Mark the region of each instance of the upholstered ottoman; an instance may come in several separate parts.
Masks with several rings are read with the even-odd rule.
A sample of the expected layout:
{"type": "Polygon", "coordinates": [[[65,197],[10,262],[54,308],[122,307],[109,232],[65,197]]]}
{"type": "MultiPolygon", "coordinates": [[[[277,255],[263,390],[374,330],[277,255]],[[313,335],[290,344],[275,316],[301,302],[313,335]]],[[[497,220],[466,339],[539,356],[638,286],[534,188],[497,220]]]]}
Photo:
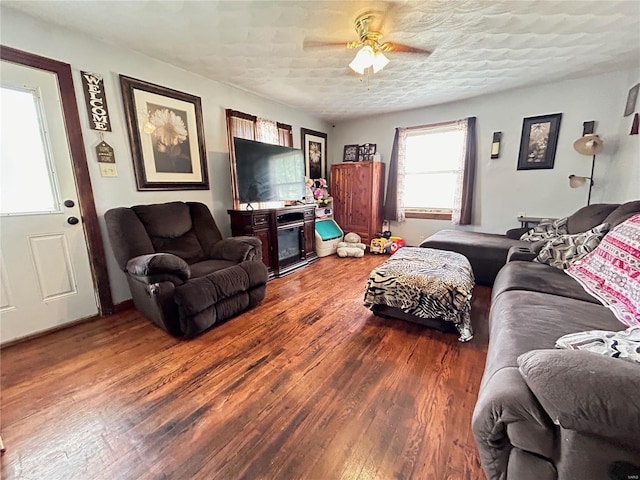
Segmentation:
{"type": "Polygon", "coordinates": [[[365,293],[364,304],[376,314],[400,318],[422,324],[445,331],[458,330],[460,341],[465,342],[474,337],[470,319],[471,298],[474,285],[473,271],[468,260],[459,253],[428,248],[405,247],[400,249],[385,262],[370,273],[365,293]]]}

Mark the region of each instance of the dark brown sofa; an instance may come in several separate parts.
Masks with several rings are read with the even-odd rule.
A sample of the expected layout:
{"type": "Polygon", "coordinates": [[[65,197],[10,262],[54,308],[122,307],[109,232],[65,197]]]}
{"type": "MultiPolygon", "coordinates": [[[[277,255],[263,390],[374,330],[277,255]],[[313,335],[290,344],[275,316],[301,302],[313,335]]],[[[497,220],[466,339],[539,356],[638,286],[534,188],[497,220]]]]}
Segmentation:
{"type": "Polygon", "coordinates": [[[189,337],[199,334],[214,325],[260,303],[265,296],[268,271],[261,259],[261,241],[254,237],[236,237],[223,239],[208,208],[204,204],[189,202],[172,202],[169,203],[116,208],[105,212],[106,225],[116,259],[126,275],[135,306],[151,321],[174,336],[189,337]]]}

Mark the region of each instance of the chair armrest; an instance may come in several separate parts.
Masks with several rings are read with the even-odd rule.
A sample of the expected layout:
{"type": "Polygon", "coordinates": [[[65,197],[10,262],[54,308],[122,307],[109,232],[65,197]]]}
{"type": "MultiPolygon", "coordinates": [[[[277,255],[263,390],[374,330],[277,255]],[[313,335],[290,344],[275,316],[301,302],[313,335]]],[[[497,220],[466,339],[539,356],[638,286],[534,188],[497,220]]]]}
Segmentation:
{"type": "Polygon", "coordinates": [[[225,239],[218,242],[214,245],[209,254],[210,258],[234,261],[238,263],[256,258],[260,259],[262,255],[262,242],[257,237],[247,236],[239,236],[225,239]]]}
{"type": "Polygon", "coordinates": [[[181,283],[186,281],[190,278],[191,274],[189,266],[184,260],[175,255],[167,253],[154,253],[135,257],[129,260],[126,265],[127,272],[139,280],[151,283],[163,280],[171,280],[171,277],[177,277],[181,283]]]}
{"type": "Polygon", "coordinates": [[[530,228],[522,227],[524,228],[517,228],[509,229],[506,233],[506,237],[512,239],[519,240],[522,235],[532,229],[530,228]]]}
{"type": "Polygon", "coordinates": [[[525,381],[540,403],[555,423],[566,429],[622,440],[636,438],[640,428],[640,365],[627,361],[591,352],[570,350],[534,350],[521,355],[518,359],[519,370],[525,381]]]}

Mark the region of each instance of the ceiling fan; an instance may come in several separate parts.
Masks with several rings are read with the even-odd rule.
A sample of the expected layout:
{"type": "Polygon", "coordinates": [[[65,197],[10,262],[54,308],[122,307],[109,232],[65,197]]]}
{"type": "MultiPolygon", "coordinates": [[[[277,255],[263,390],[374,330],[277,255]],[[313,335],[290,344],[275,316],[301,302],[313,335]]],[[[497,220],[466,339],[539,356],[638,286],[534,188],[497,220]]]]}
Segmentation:
{"type": "Polygon", "coordinates": [[[383,54],[387,52],[393,52],[419,54],[427,56],[431,54],[432,51],[392,42],[388,42],[380,43],[383,36],[381,31],[375,31],[370,29],[372,23],[379,15],[375,13],[369,12],[363,14],[356,18],[355,23],[355,29],[358,35],[358,41],[336,42],[314,41],[305,41],[303,47],[306,48],[343,46],[352,49],[359,48],[359,50],[349,66],[353,70],[361,75],[365,72],[367,68],[372,68],[374,74],[381,70],[389,63],[389,59],[383,54]]]}

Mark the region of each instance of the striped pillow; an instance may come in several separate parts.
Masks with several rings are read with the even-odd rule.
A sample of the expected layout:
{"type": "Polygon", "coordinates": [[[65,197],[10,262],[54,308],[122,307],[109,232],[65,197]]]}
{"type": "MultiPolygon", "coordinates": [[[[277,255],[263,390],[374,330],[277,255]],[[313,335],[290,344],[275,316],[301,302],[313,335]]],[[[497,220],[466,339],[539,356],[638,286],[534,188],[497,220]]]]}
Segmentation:
{"type": "Polygon", "coordinates": [[[602,224],[586,232],[572,235],[564,235],[548,240],[546,244],[540,249],[538,255],[533,261],[546,264],[559,269],[565,269],[578,260],[582,258],[592,251],[597,247],[608,230],[608,224],[602,224]]]}
{"type": "Polygon", "coordinates": [[[533,228],[525,233],[520,238],[521,241],[535,242],[540,240],[553,238],[564,234],[568,234],[567,223],[568,216],[554,221],[547,220],[543,221],[533,228]]]}
{"type": "Polygon", "coordinates": [[[577,261],[564,271],[581,284],[586,291],[595,297],[604,305],[609,308],[622,323],[628,326],[640,325],[640,213],[625,221],[616,227],[603,238],[599,245],[592,253],[577,261]]]}

